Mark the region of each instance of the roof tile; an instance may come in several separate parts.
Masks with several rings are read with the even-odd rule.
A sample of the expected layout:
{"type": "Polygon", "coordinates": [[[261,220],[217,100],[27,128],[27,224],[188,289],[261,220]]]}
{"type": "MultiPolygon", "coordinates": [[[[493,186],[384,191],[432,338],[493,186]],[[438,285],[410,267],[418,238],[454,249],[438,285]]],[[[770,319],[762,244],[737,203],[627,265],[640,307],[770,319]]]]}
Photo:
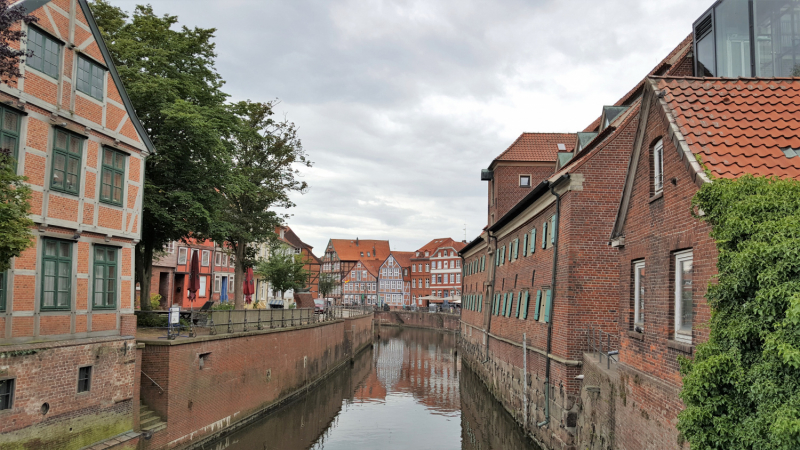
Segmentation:
{"type": "Polygon", "coordinates": [[[495,161],[525,161],[548,162],[556,162],[559,150],[558,145],[563,143],[566,149],[573,149],[577,136],[575,133],[523,133],[513,144],[495,159],[495,161]]]}

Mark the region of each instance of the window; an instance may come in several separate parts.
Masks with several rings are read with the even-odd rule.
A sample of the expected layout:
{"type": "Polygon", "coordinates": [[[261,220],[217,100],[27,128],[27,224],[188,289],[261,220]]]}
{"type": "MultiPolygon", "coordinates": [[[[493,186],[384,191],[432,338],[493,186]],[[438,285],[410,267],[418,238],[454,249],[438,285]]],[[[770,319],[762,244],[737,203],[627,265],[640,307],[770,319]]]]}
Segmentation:
{"type": "Polygon", "coordinates": [[[548,224],[546,220],[543,224],[542,241],[541,245],[542,249],[546,249],[547,248],[547,244],[548,238],[547,240],[548,234],[548,224]]]}
{"type": "Polygon", "coordinates": [[[416,265],[414,264],[413,263],[411,267],[411,271],[412,273],[416,272],[416,265]]]}
{"type": "Polygon", "coordinates": [[[123,191],[125,176],[125,162],[127,155],[121,152],[103,147],[103,155],[101,179],[100,201],[122,206],[123,191]]]}
{"type": "Polygon", "coordinates": [[[104,87],[105,69],[83,56],[79,56],[77,66],[77,77],[76,86],[77,90],[86,94],[98,100],[103,100],[104,94],[104,87]]]}
{"type": "Polygon", "coordinates": [[[82,150],[84,140],[85,139],[58,129],[55,132],[55,139],[53,153],[51,188],[55,190],[77,195],[80,188],[80,172],[82,160],[82,150]]]}
{"type": "Polygon", "coordinates": [[[438,275],[438,281],[437,279],[438,284],[442,284],[442,275],[438,275]]]}
{"type": "Polygon", "coordinates": [[[218,293],[220,292],[221,288],[221,276],[219,275],[215,275],[214,279],[214,283],[213,292],[218,293]]]}
{"type": "Polygon", "coordinates": [[[460,274],[456,274],[456,279],[455,283],[460,283],[461,281],[461,276],[460,274]]]}
{"type": "Polygon", "coordinates": [[[520,175],[519,179],[519,183],[520,187],[530,187],[531,185],[531,176],[529,175],[520,175]]]}
{"type": "Polygon", "coordinates": [[[229,293],[233,293],[234,291],[235,286],[234,279],[234,275],[230,275],[229,277],[228,288],[229,293]]]}
{"type": "MultiPolygon", "coordinates": [[[[18,152],[19,132],[21,120],[19,114],[9,109],[0,107],[0,118],[2,121],[2,125],[0,128],[0,145],[3,149],[8,150],[10,154],[15,160],[18,159],[18,152]]],[[[16,161],[14,166],[16,169],[16,161]]]]}
{"type": "Polygon", "coordinates": [[[653,173],[653,194],[657,194],[663,191],[663,140],[660,140],[654,145],[652,153],[653,173]]]}
{"type": "Polygon", "coordinates": [[[78,385],[78,393],[86,392],[90,391],[91,385],[91,380],[92,366],[79,368],[78,385]]]}
{"type": "Polygon", "coordinates": [[[230,255],[229,260],[229,267],[235,267],[235,264],[234,255],[230,255]]]}
{"type": "Polygon", "coordinates": [[[0,275],[0,312],[4,312],[6,309],[6,302],[7,280],[7,272],[2,272],[0,275]]]}
{"type": "Polygon", "coordinates": [[[429,272],[430,270],[429,264],[426,263],[425,266],[425,272],[429,272]]]}
{"type": "Polygon", "coordinates": [[[113,247],[95,246],[94,251],[94,295],[93,308],[98,309],[112,309],[116,307],[117,269],[117,257],[118,249],[113,247]]]}
{"type": "Polygon", "coordinates": [[[448,261],[444,261],[444,269],[448,269],[448,261]]]}
{"type": "Polygon", "coordinates": [[[188,249],[183,247],[180,247],[178,253],[178,264],[182,265],[187,263],[187,257],[188,249]]]}
{"type": "Polygon", "coordinates": [[[215,266],[220,266],[221,264],[222,259],[222,255],[220,252],[216,252],[215,255],[215,266]]]}
{"type": "Polygon", "coordinates": [[[426,278],[425,281],[425,287],[428,288],[430,287],[430,280],[426,278]]]}
{"type": "Polygon", "coordinates": [[[13,407],[15,381],[15,379],[6,379],[4,380],[0,380],[0,410],[7,410],[13,407]]]}
{"type": "Polygon", "coordinates": [[[59,310],[69,310],[71,305],[72,259],[71,255],[72,243],[53,239],[43,239],[43,254],[42,263],[43,267],[41,309],[59,310]]]}
{"type": "Polygon", "coordinates": [[[692,343],[693,297],[692,279],[693,277],[693,256],[692,251],[688,251],[675,254],[675,339],[683,342],[692,343]]]}
{"type": "Polygon", "coordinates": [[[228,255],[224,253],[223,252],[222,259],[222,266],[228,266],[228,255]]]}
{"type": "Polygon", "coordinates": [[[412,279],[412,288],[416,288],[416,279],[412,279]]]}
{"type": "Polygon", "coordinates": [[[204,267],[209,266],[210,262],[210,251],[208,250],[203,250],[202,253],[201,265],[204,267]]]}
{"type": "Polygon", "coordinates": [[[644,309],[645,287],[645,261],[634,262],[634,322],[635,328],[644,324],[644,309]]]}
{"type": "Polygon", "coordinates": [[[455,268],[459,268],[461,267],[460,264],[460,260],[457,260],[453,263],[455,263],[455,268]]]}
{"type": "Polygon", "coordinates": [[[29,26],[27,40],[27,47],[33,54],[25,60],[27,66],[31,67],[53,78],[58,78],[59,72],[59,64],[61,44],[41,31],[29,26]]]}

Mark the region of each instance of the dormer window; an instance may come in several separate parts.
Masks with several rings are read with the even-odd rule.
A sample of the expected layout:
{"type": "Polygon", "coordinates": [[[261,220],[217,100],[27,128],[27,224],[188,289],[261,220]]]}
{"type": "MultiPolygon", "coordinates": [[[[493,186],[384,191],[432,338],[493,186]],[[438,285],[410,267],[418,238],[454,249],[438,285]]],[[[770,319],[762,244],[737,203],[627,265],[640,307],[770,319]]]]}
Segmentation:
{"type": "Polygon", "coordinates": [[[370,252],[367,252],[367,257],[370,257],[370,252]]]}
{"type": "Polygon", "coordinates": [[[519,186],[522,187],[531,187],[531,176],[529,175],[520,175],[519,178],[519,186]]]}
{"type": "Polygon", "coordinates": [[[360,252],[360,256],[363,257],[364,256],[364,252],[360,252]]]}

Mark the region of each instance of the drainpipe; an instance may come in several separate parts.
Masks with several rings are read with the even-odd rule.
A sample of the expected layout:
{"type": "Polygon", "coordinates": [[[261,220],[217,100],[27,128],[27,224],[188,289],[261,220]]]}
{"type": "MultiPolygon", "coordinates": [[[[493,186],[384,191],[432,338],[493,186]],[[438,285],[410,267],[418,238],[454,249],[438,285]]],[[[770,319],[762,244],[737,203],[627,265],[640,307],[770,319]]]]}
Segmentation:
{"type": "MultiPolygon", "coordinates": [[[[550,189],[552,195],[556,197],[556,209],[555,222],[553,225],[553,262],[551,286],[551,297],[550,316],[548,319],[547,354],[545,388],[546,388],[545,397],[545,420],[536,426],[540,428],[549,424],[550,420],[550,413],[549,409],[550,399],[551,354],[552,350],[552,337],[556,287],[556,281],[558,258],[558,251],[559,237],[558,233],[560,220],[560,204],[561,198],[555,189],[555,185],[552,185],[550,189]]],[[[564,176],[568,179],[569,175],[564,176]]]]}

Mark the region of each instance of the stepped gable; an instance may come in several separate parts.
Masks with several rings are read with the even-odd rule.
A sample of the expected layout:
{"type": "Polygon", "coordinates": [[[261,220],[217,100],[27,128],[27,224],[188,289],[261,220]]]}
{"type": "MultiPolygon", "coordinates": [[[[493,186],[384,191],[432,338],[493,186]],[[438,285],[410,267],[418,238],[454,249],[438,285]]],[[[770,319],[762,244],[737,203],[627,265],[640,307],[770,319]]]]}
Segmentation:
{"type": "Polygon", "coordinates": [[[357,239],[353,240],[341,239],[332,239],[331,243],[340,261],[377,260],[384,261],[390,253],[389,240],[363,240],[357,239]],[[366,256],[368,251],[370,254],[369,258],[366,256]],[[365,254],[361,255],[362,251],[365,254]]]}
{"type": "Polygon", "coordinates": [[[575,133],[535,133],[525,132],[517,138],[515,142],[495,159],[495,161],[525,161],[548,162],[556,162],[559,149],[557,144],[562,144],[566,147],[564,151],[572,148],[577,136],[575,133]]]}
{"type": "Polygon", "coordinates": [[[654,78],[650,81],[663,97],[669,119],[678,127],[687,146],[713,176],[721,178],[733,178],[746,174],[800,179],[800,78],[745,79],[693,78],[654,78]]]}

